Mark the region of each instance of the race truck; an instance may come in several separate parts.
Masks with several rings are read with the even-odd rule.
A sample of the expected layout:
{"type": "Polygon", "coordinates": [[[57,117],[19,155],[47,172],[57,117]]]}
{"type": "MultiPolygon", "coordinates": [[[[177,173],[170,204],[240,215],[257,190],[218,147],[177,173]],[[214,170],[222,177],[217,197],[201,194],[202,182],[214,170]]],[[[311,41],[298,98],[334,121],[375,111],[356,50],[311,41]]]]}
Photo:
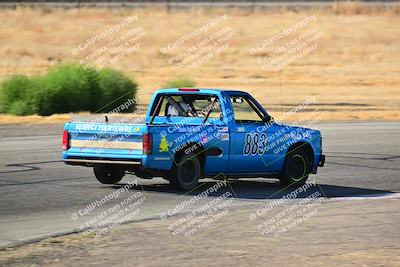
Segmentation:
{"type": "Polygon", "coordinates": [[[322,139],[320,131],[316,130],[288,125],[278,124],[251,95],[243,91],[231,90],[187,88],[160,89],[155,92],[150,103],[143,123],[117,122],[110,123],[107,118],[103,121],[71,122],[65,123],[62,141],[62,159],[66,164],[93,167],[96,179],[102,184],[116,184],[128,173],[144,178],[162,177],[181,190],[194,190],[201,178],[229,179],[245,177],[278,178],[282,184],[298,186],[305,183],[310,173],[317,174],[317,168],[324,165],[325,157],[322,153],[322,139]]]}

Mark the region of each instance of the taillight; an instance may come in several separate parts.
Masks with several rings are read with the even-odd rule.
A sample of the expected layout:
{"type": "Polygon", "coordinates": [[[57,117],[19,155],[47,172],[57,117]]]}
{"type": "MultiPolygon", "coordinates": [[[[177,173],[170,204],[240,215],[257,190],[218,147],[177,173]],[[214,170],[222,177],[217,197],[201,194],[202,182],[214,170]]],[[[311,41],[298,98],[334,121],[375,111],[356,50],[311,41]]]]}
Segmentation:
{"type": "Polygon", "coordinates": [[[143,154],[147,154],[148,155],[152,153],[152,135],[147,133],[142,135],[143,149],[143,154]]]}
{"type": "Polygon", "coordinates": [[[69,134],[67,130],[65,130],[63,131],[62,144],[62,149],[64,150],[68,150],[69,148],[69,134]]]}

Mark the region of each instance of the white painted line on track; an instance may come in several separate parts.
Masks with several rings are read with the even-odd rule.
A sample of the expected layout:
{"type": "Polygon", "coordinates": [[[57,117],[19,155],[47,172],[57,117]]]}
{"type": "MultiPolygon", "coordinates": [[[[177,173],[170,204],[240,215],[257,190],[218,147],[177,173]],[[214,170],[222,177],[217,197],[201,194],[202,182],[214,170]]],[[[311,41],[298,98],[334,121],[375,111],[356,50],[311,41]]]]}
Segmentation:
{"type": "Polygon", "coordinates": [[[385,193],[383,194],[378,194],[366,195],[362,195],[347,197],[340,197],[328,198],[331,200],[359,200],[378,199],[395,199],[400,198],[400,193],[385,193]]]}
{"type": "MultiPolygon", "coordinates": [[[[361,200],[382,199],[400,199],[400,193],[385,193],[381,194],[377,194],[361,195],[357,195],[342,197],[321,197],[327,200],[332,200],[336,201],[340,200],[344,201],[355,200],[361,200]]],[[[236,197],[232,198],[237,201],[252,202],[263,202],[277,200],[272,198],[260,199],[240,198],[234,198],[236,197]]],[[[300,198],[289,199],[295,204],[296,200],[302,200],[301,196],[300,198]]]]}

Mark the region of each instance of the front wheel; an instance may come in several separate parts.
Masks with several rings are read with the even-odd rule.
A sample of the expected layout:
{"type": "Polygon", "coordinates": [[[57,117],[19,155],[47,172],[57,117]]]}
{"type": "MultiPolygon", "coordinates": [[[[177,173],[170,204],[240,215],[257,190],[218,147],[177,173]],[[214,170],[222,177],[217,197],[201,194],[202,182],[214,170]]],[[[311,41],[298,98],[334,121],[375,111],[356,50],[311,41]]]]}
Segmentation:
{"type": "Polygon", "coordinates": [[[98,181],[103,184],[115,184],[119,182],[123,177],[125,175],[124,171],[121,170],[114,167],[108,166],[97,166],[92,169],[94,169],[94,173],[98,181]]]}
{"type": "Polygon", "coordinates": [[[304,150],[298,149],[287,154],[285,160],[283,168],[281,173],[279,177],[280,182],[284,185],[288,185],[292,186],[305,184],[304,183],[308,180],[310,162],[308,154],[304,150]]]}
{"type": "Polygon", "coordinates": [[[185,154],[180,156],[174,164],[173,170],[169,179],[170,183],[176,187],[182,190],[187,191],[194,189],[197,185],[200,178],[201,178],[202,172],[200,160],[193,153],[185,154]]]}

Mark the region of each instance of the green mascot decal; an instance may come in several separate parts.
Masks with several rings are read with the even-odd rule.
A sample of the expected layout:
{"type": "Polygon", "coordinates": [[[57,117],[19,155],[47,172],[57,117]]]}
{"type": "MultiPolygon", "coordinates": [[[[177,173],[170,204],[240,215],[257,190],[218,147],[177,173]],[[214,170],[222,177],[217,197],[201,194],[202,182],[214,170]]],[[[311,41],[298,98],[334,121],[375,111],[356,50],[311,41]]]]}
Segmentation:
{"type": "Polygon", "coordinates": [[[162,136],[160,146],[159,148],[161,149],[158,151],[163,152],[168,152],[168,148],[169,149],[167,140],[165,136],[162,136]]]}

